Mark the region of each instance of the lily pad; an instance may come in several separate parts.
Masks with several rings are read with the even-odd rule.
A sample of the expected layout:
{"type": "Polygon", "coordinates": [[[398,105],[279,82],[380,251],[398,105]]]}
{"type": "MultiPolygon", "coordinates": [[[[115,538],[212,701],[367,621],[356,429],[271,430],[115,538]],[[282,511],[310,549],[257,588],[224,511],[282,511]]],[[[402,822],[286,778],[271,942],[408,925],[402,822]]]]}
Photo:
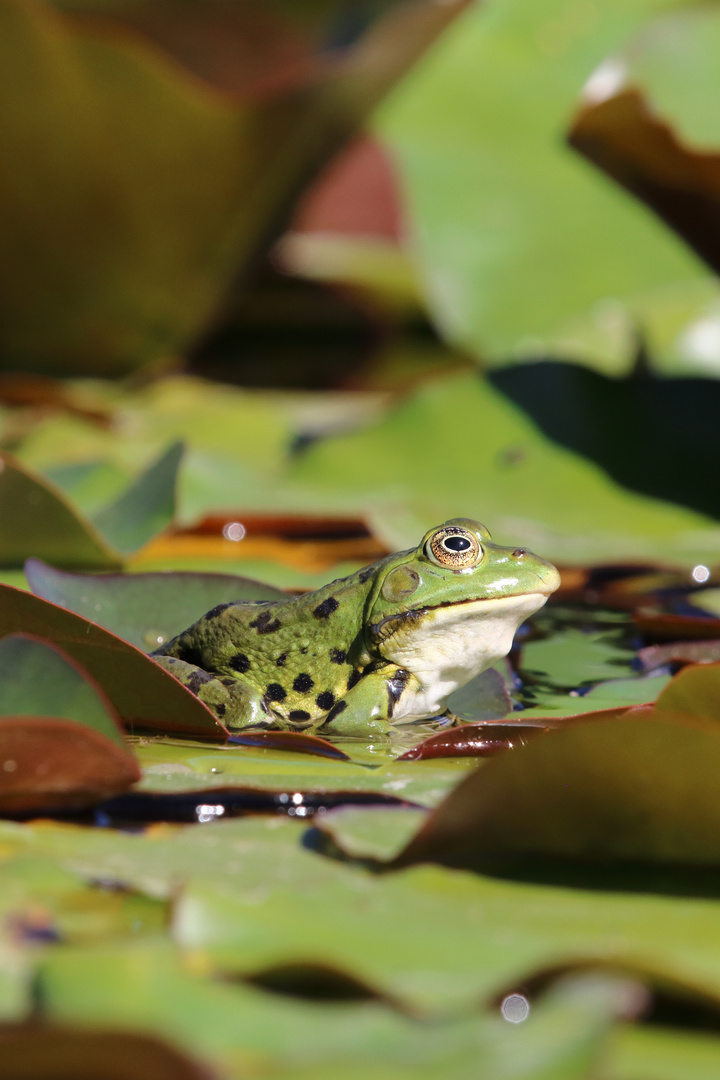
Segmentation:
{"type": "Polygon", "coordinates": [[[492,1015],[451,1016],[442,1023],[423,1024],[376,1001],[321,1003],[270,994],[251,986],[210,981],[188,971],[166,947],[145,944],[121,950],[109,947],[94,954],[75,948],[45,958],[40,973],[44,1015],[71,1023],[97,1026],[122,1024],[136,1031],[150,1031],[204,1057],[223,1075],[260,1075],[276,1080],[331,1080],[340,1073],[352,1080],[430,1080],[441,1075],[449,1080],[465,1080],[483,1062],[483,1074],[502,1080],[582,1080],[605,1048],[614,1018],[621,1012],[626,995],[616,979],[570,979],[552,991],[520,1028],[499,1022],[492,1015]]]}
{"type": "Polygon", "coordinates": [[[75,614],[30,594],[7,586],[0,586],[0,637],[16,633],[30,633],[61,647],[91,675],[115,708],[127,730],[131,732],[135,727],[182,732],[201,737],[224,739],[228,732],[194,695],[135,647],[75,614]]]}
{"type": "Polygon", "coordinates": [[[397,860],[398,865],[433,859],[455,866],[501,857],[527,855],[719,866],[720,801],[716,780],[720,762],[720,736],[718,726],[692,721],[691,716],[655,706],[632,711],[617,719],[580,722],[552,732],[486,764],[481,774],[471,775],[448,796],[397,860]]]}
{"type": "Polygon", "coordinates": [[[0,516],[0,562],[7,566],[19,566],[30,556],[42,557],[60,565],[105,569],[120,566],[121,558],[110,547],[97,529],[77,512],[53,483],[29,471],[10,455],[4,453],[0,459],[0,497],[4,510],[0,516]]]}
{"type": "Polygon", "coordinates": [[[464,724],[430,736],[402,755],[399,760],[417,761],[437,757],[463,757],[468,756],[489,757],[518,745],[524,745],[527,739],[543,729],[518,722],[514,723],[472,724],[464,724]]]}
{"type": "Polygon", "coordinates": [[[629,674],[634,654],[632,650],[619,644],[615,633],[590,633],[571,628],[558,631],[541,640],[532,641],[522,647],[522,673],[532,674],[543,683],[558,688],[573,689],[586,684],[616,678],[629,674]]]}
{"type": "Polygon", "coordinates": [[[145,472],[141,474],[117,500],[97,513],[94,520],[102,535],[119,551],[126,555],[136,551],[172,522],[175,508],[175,490],[178,472],[184,449],[182,442],[175,442],[145,472]]]}
{"type": "MultiPolygon", "coordinates": [[[[600,95],[618,66],[599,67],[665,5],[657,0],[613,1],[591,8],[558,0],[539,5],[530,0],[507,0],[489,9],[481,5],[470,10],[379,112],[378,128],[397,156],[415,230],[416,249],[433,314],[446,335],[492,362],[547,355],[588,363],[610,374],[621,374],[632,366],[636,348],[635,327],[660,344],[670,305],[684,310],[686,322],[717,295],[717,286],[690,252],[624,193],[593,172],[565,145],[564,132],[580,93],[600,95]]],[[[711,99],[715,76],[702,90],[711,99]]],[[[675,78],[686,82],[687,66],[675,78]]]]}
{"type": "Polygon", "coordinates": [[[699,514],[630,492],[616,485],[596,465],[545,440],[526,416],[483,378],[464,374],[425,384],[376,425],[358,432],[324,440],[311,446],[289,469],[290,482],[305,489],[309,506],[357,511],[365,509],[375,532],[391,551],[415,546],[428,527],[459,514],[484,521],[498,543],[525,544],[544,557],[569,565],[617,559],[656,559],[713,563],[720,539],[720,527],[699,514]],[[464,451],[452,455],[452,469],[448,464],[447,432],[464,451]]]}
{"type": "MultiPolygon", "coordinates": [[[[282,819],[250,819],[176,828],[165,826],[140,834],[78,829],[55,825],[0,827],[0,837],[15,850],[52,860],[84,881],[114,882],[159,899],[174,899],[173,934],[193,972],[243,975],[294,969],[311,977],[321,964],[429,1016],[451,1018],[497,998],[539,974],[590,964],[619,968],[644,981],[663,984],[720,1007],[719,953],[720,904],[714,899],[572,887],[500,879],[429,865],[381,875],[306,850],[303,824],[282,819]]],[[[101,978],[93,995],[94,979],[79,977],[80,968],[63,948],[46,961],[63,966],[67,973],[53,1000],[83,1010],[112,1008],[117,968],[94,949],[97,970],[113,971],[113,978],[101,978]]],[[[160,970],[160,961],[146,955],[135,960],[127,940],[122,950],[137,979],[150,980],[140,997],[129,996],[137,1015],[167,1016],[173,996],[153,992],[151,972],[160,970]]],[[[226,1038],[235,1038],[244,1011],[240,1008],[236,1025],[226,1025],[226,1038]]],[[[215,991],[205,985],[207,1009],[217,1008],[215,991]]]]}
{"type": "Polygon", "coordinates": [[[384,862],[391,862],[419,830],[427,818],[428,810],[408,807],[364,807],[342,806],[316,818],[313,824],[346,855],[351,858],[384,862]]]}
{"type": "Polygon", "coordinates": [[[173,1047],[154,1037],[121,1030],[112,1030],[109,1023],[107,1030],[90,1032],[50,1025],[37,1025],[29,1030],[27,1026],[5,1029],[0,1036],[0,1051],[7,1074],[16,1080],[65,1080],[70,1074],[77,1080],[207,1080],[207,1070],[203,1064],[193,1061],[173,1047]]]}
{"type": "Polygon", "coordinates": [[[720,663],[704,665],[692,665],[679,672],[667,685],[657,699],[655,709],[660,716],[665,711],[682,713],[687,715],[716,723],[720,722],[720,663]]]}
{"type": "Polygon", "coordinates": [[[0,789],[0,809],[14,811],[69,804],[76,805],[100,800],[124,790],[141,777],[139,766],[123,742],[117,717],[86,672],[61,650],[47,642],[22,634],[8,635],[0,640],[0,757],[3,780],[0,789]]]}
{"type": "Polygon", "coordinates": [[[505,716],[512,708],[512,703],[503,677],[498,670],[491,668],[477,676],[464,686],[449,696],[447,704],[452,713],[462,720],[475,721],[492,720],[505,716]]]}
{"type": "Polygon", "coordinates": [[[146,651],[151,651],[189,626],[217,604],[237,600],[274,599],[285,598],[287,594],[272,586],[235,575],[188,572],[90,575],[65,572],[33,559],[26,564],[26,576],[31,588],[36,595],[79,614],[146,651]]]}
{"type": "Polygon", "coordinates": [[[332,756],[328,754],[322,741],[305,736],[304,753],[298,751],[301,747],[281,743],[278,749],[270,739],[261,745],[213,747],[144,739],[133,747],[143,768],[143,778],[135,790],[152,796],[198,794],[204,803],[231,801],[233,793],[263,792],[275,796],[274,807],[304,819],[325,795],[331,801],[340,796],[384,799],[424,806],[436,806],[458,782],[464,770],[475,767],[471,757],[462,763],[393,761],[390,747],[369,747],[347,740],[334,744],[332,756]]]}
{"type": "Polygon", "coordinates": [[[94,521],[86,517],[51,480],[34,473],[9,454],[0,455],[0,494],[4,507],[0,529],[0,564],[21,566],[28,557],[44,558],[57,565],[95,569],[112,569],[121,565],[126,555],[144,544],[172,521],[174,510],[175,484],[183,446],[178,443],[171,447],[129,486],[116,502],[97,513],[94,521]]]}
{"type": "Polygon", "coordinates": [[[146,21],[159,45],[148,42],[144,14],[134,13],[141,32],[121,31],[122,10],[74,16],[69,10],[8,0],[0,12],[0,133],[15,166],[0,190],[5,273],[2,292],[2,354],[9,367],[120,374],[151,360],[178,354],[211,320],[240,267],[248,267],[281,226],[300,184],[348,137],[388,89],[455,16],[460,5],[381,6],[349,34],[339,30],[341,47],[330,48],[342,8],[336,3],[305,6],[302,27],[279,8],[269,17],[262,4],[240,33],[230,12],[188,10],[184,20],[169,19],[169,34],[161,31],[165,19],[154,14],[146,21]],[[250,64],[256,73],[250,82],[208,78],[207,34],[223,56],[220,71],[245,74],[250,64]],[[280,24],[280,57],[257,68],[258,44],[275,39],[280,24]]]}

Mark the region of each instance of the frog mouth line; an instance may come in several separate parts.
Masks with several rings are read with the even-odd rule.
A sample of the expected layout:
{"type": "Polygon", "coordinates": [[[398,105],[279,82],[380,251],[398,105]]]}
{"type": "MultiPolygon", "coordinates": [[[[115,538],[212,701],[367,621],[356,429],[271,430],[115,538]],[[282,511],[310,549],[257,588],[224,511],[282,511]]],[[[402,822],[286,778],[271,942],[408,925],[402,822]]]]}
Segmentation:
{"type": "Polygon", "coordinates": [[[496,597],[474,598],[457,601],[445,601],[435,605],[422,607],[384,617],[376,623],[370,625],[369,632],[374,643],[381,644],[393,635],[406,623],[422,618],[431,612],[450,607],[461,607],[468,604],[481,604],[495,602],[505,603],[508,601],[524,599],[531,596],[541,596],[547,599],[548,594],[539,589],[506,597],[496,597]]]}

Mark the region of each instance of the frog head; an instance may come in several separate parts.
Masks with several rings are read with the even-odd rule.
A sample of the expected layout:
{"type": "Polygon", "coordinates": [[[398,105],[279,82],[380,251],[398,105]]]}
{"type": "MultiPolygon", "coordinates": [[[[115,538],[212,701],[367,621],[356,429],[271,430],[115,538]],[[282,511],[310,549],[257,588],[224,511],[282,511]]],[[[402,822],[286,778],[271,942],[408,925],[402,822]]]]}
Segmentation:
{"type": "Polygon", "coordinates": [[[424,683],[432,682],[445,696],[509,652],[518,625],[541,607],[561,583],[556,567],[525,549],[495,545],[487,529],[479,522],[458,517],[428,531],[417,548],[396,554],[383,563],[369,597],[365,624],[369,647],[383,658],[410,670],[424,683]]]}

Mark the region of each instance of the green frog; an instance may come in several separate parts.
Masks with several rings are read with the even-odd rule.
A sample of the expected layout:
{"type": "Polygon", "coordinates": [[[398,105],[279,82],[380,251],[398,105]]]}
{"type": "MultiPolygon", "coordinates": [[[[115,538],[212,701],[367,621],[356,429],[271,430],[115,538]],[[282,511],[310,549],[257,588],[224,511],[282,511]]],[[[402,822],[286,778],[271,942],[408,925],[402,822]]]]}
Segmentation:
{"type": "Polygon", "coordinates": [[[396,553],[313,592],[277,601],[236,601],[219,605],[152,654],[154,660],[191,689],[229,729],[274,728],[329,734],[371,736],[387,732],[390,726],[440,716],[451,716],[446,703],[452,693],[509,652],[517,626],[544,604],[560,582],[557,568],[525,549],[496,546],[483,524],[458,517],[428,531],[416,548],[396,553]]]}

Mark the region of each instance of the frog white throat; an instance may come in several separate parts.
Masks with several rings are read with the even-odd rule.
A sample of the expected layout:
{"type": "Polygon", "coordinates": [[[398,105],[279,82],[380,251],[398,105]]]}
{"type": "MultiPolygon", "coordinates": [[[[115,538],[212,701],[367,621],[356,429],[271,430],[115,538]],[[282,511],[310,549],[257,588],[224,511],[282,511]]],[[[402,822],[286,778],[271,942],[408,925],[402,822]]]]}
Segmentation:
{"type": "Polygon", "coordinates": [[[408,687],[397,704],[392,722],[409,722],[439,715],[445,710],[447,697],[508,653],[518,626],[546,603],[547,595],[538,591],[509,597],[472,601],[435,608],[424,613],[421,620],[404,620],[381,645],[381,651],[385,658],[410,671],[420,683],[421,689],[408,687]]]}

